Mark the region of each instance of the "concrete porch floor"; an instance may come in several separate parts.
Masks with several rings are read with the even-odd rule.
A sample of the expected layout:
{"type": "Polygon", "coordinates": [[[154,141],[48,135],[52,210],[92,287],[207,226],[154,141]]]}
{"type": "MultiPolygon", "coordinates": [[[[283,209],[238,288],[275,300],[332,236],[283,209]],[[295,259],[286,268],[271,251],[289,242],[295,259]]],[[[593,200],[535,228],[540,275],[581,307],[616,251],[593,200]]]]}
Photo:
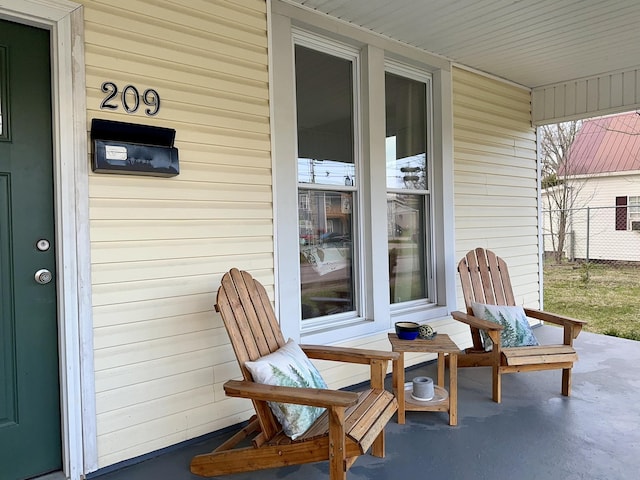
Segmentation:
{"type": "MultiPolygon", "coordinates": [[[[387,426],[386,458],[382,459],[366,455],[359,458],[348,472],[348,480],[401,480],[413,478],[436,478],[449,480],[512,479],[524,480],[535,479],[547,480],[600,479],[612,480],[637,479],[640,466],[640,342],[582,332],[575,344],[580,358],[574,369],[572,397],[567,398],[560,395],[561,371],[551,371],[503,375],[503,400],[500,405],[491,401],[491,374],[488,368],[459,369],[458,427],[449,427],[447,414],[431,412],[408,412],[406,425],[397,425],[394,418],[387,426]]],[[[191,456],[210,451],[231,435],[226,434],[201,443],[188,445],[116,471],[89,476],[98,480],[193,480],[201,478],[188,472],[191,456]]],[[[328,480],[328,463],[313,464],[217,477],[226,480],[328,480]]],[[[536,336],[544,343],[561,341],[561,330],[551,326],[535,329],[536,336]]],[[[435,363],[407,370],[407,381],[418,375],[436,376],[435,363]]]]}

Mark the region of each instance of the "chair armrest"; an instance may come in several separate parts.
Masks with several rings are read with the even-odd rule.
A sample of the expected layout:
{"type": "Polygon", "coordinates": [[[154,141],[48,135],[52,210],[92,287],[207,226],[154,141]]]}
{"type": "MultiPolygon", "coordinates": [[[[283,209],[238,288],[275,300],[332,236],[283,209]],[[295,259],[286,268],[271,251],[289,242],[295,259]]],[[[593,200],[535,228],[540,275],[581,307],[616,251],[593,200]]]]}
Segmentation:
{"type": "Polygon", "coordinates": [[[488,331],[495,330],[499,331],[504,329],[502,325],[489,321],[481,319],[471,315],[464,313],[460,311],[454,311],[450,313],[454,319],[462,322],[467,324],[472,327],[488,331]]]}
{"type": "Polygon", "coordinates": [[[528,308],[525,308],[525,314],[530,317],[547,322],[563,326],[565,330],[565,343],[577,337],[581,331],[583,326],[588,323],[585,321],[556,314],[528,308]],[[568,334],[569,338],[566,338],[568,334]]]}
{"type": "Polygon", "coordinates": [[[321,360],[328,360],[362,364],[370,364],[372,360],[389,361],[397,360],[400,355],[398,352],[383,351],[354,348],[316,345],[300,345],[301,348],[309,358],[321,360]]]}
{"type": "Polygon", "coordinates": [[[530,317],[538,319],[543,321],[561,325],[584,326],[588,322],[581,320],[556,314],[528,308],[524,308],[526,315],[530,317]]]}
{"type": "Polygon", "coordinates": [[[246,381],[228,380],[224,385],[224,389],[226,394],[231,397],[235,397],[248,398],[253,400],[270,401],[328,408],[335,407],[348,407],[356,404],[358,400],[358,394],[354,392],[324,389],[289,387],[269,385],[246,381]]]}

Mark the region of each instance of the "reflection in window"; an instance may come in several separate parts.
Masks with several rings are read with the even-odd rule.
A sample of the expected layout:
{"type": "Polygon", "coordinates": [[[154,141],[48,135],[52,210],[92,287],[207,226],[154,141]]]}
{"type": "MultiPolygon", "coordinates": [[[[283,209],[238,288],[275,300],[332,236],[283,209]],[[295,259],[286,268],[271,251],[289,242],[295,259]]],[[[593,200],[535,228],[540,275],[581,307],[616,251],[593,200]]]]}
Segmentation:
{"type": "Polygon", "coordinates": [[[355,165],[352,163],[347,163],[330,160],[319,160],[311,158],[298,158],[298,181],[301,183],[310,183],[315,184],[319,183],[327,185],[340,185],[353,186],[355,178],[355,165]]]}
{"type": "Polygon", "coordinates": [[[354,311],[354,303],[352,223],[352,204],[353,196],[351,192],[319,191],[299,189],[299,227],[302,318],[306,319],[350,311],[354,311]]]}
{"type": "Polygon", "coordinates": [[[428,276],[427,245],[428,234],[426,225],[429,201],[426,110],[427,112],[427,84],[423,81],[415,80],[386,72],[385,78],[386,127],[387,211],[387,227],[390,283],[390,296],[392,304],[429,298],[427,280],[428,276]]]}
{"type": "Polygon", "coordinates": [[[353,178],[354,163],[353,74],[353,65],[351,61],[298,45],[295,46],[298,159],[298,182],[329,185],[345,185],[346,177],[353,178]]]}
{"type": "Polygon", "coordinates": [[[394,189],[427,190],[426,119],[426,83],[406,78],[387,72],[385,76],[386,128],[387,188],[394,189]]]}
{"type": "Polygon", "coordinates": [[[352,213],[356,189],[354,131],[353,73],[355,60],[332,55],[297,44],[295,49],[296,97],[298,156],[298,210],[302,319],[306,320],[355,311],[354,257],[354,225],[352,213]]]}
{"type": "Polygon", "coordinates": [[[425,274],[425,206],[424,197],[420,196],[389,193],[387,197],[388,233],[390,287],[391,303],[398,303],[412,300],[423,299],[427,297],[425,274]]]}

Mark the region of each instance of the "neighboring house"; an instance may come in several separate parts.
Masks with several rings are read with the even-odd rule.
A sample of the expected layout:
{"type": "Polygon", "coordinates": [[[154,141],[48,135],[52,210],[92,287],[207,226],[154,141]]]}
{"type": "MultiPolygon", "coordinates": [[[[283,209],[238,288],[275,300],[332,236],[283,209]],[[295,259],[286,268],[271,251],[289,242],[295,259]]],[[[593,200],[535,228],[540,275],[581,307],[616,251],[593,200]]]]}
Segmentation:
{"type": "MultiPolygon", "coordinates": [[[[564,251],[568,258],[608,261],[640,262],[640,116],[634,112],[591,119],[584,122],[571,147],[566,171],[561,172],[560,178],[565,178],[570,186],[574,209],[568,213],[570,234],[564,251]]],[[[557,213],[550,205],[546,192],[543,192],[544,209],[553,211],[544,213],[545,250],[551,251],[550,229],[550,218],[558,219],[557,213]]]]}
{"type": "MultiPolygon", "coordinates": [[[[396,320],[428,321],[463,347],[470,346],[469,330],[449,317],[462,303],[457,282],[456,263],[471,247],[490,247],[508,260],[517,304],[539,307],[541,255],[536,125],[639,108],[640,59],[616,40],[616,56],[598,55],[599,62],[584,61],[585,30],[600,31],[602,6],[561,1],[598,22],[595,28],[558,14],[557,2],[455,2],[443,9],[424,1],[384,2],[315,2],[320,10],[338,4],[340,15],[316,11],[303,0],[3,0],[0,9],[0,478],[12,480],[60,470],[70,480],[236,425],[250,417],[250,402],[225,397],[222,384],[240,374],[226,331],[213,307],[220,279],[232,266],[247,270],[267,287],[285,335],[300,341],[390,350],[387,335],[396,320]],[[539,19],[543,13],[556,22],[562,43],[577,57],[568,70],[564,49],[528,48],[540,24],[544,41],[554,34],[539,19]],[[360,26],[372,15],[390,29],[360,26]],[[487,15],[501,19],[513,28],[495,29],[487,15]],[[425,27],[432,16],[449,14],[448,21],[425,27]],[[298,169],[298,158],[313,160],[311,172],[298,169]],[[411,31],[430,36],[422,43],[403,36],[411,31]],[[505,35],[523,30],[527,36],[519,43],[505,35]],[[303,289],[313,289],[313,305],[306,306],[303,289]],[[328,161],[344,165],[342,170],[320,169],[328,161]],[[108,123],[98,132],[96,120],[125,123],[108,123]],[[128,174],[104,172],[117,167],[128,174]],[[564,41],[575,32],[580,41],[564,41]]],[[[331,388],[353,385],[366,379],[366,369],[322,363],[321,371],[331,388]]],[[[640,8],[633,2],[621,17],[634,29],[640,8]]],[[[413,354],[406,360],[411,365],[433,357],[413,354]]],[[[636,194],[627,188],[615,196],[636,194]]]]}

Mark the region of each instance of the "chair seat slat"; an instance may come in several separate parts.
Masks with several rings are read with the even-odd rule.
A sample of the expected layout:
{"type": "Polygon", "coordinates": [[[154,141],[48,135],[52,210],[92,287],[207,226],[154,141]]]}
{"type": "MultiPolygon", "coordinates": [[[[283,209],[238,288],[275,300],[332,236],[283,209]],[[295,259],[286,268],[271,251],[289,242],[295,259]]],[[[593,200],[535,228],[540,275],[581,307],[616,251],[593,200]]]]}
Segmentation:
{"type": "MultiPolygon", "coordinates": [[[[394,414],[397,408],[394,403],[396,398],[390,392],[382,390],[374,390],[371,389],[360,392],[359,400],[357,404],[348,408],[345,414],[345,430],[348,436],[356,442],[360,442],[364,436],[368,433],[376,422],[380,420],[384,424],[388,423],[388,418],[381,417],[381,414],[390,408],[392,411],[390,417],[394,414]]],[[[321,415],[307,431],[295,441],[306,441],[326,435],[329,429],[328,414],[326,412],[321,415]]]]}

